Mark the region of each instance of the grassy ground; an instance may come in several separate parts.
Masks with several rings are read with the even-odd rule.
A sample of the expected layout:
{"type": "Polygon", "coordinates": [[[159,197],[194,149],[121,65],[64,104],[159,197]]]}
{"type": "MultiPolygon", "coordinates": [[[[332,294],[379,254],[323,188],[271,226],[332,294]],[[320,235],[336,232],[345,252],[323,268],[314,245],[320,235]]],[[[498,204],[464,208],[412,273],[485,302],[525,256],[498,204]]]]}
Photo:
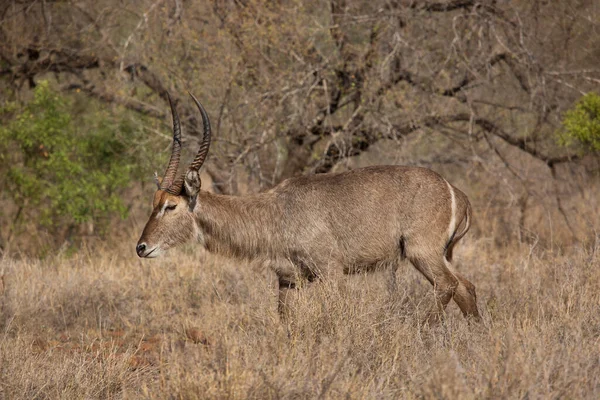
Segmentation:
{"type": "Polygon", "coordinates": [[[458,268],[476,284],[484,323],[470,326],[451,303],[444,323],[434,328],[419,328],[419,322],[432,299],[429,285],[408,263],[400,269],[397,293],[390,293],[383,273],[354,276],[338,282],[324,282],[296,293],[289,324],[283,325],[276,314],[275,295],[263,273],[242,264],[216,258],[189,247],[175,250],[160,260],[138,260],[133,251],[135,237],[121,247],[83,251],[72,257],[57,256],[41,261],[4,258],[0,264],[0,398],[236,398],[532,398],[600,398],[600,257],[595,248],[573,248],[561,254],[525,245],[500,250],[485,238],[465,240],[457,251],[458,268]]]}

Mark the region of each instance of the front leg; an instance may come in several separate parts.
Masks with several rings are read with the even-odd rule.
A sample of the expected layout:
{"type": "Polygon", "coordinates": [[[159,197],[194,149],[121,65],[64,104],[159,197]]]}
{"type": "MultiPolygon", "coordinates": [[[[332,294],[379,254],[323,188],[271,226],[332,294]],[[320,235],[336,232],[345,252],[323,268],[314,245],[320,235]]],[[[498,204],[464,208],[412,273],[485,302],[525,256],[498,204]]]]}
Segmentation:
{"type": "Polygon", "coordinates": [[[287,321],[288,316],[289,312],[288,298],[290,297],[290,290],[296,290],[295,283],[288,280],[284,278],[278,277],[278,283],[279,287],[278,294],[278,313],[280,318],[283,322],[287,321]]]}
{"type": "Polygon", "coordinates": [[[277,289],[277,309],[281,321],[285,321],[287,319],[287,315],[289,311],[288,301],[290,296],[290,291],[296,288],[296,279],[297,272],[295,266],[288,260],[282,259],[268,260],[268,267],[272,272],[274,277],[273,281],[275,289],[277,289]]]}
{"type": "Polygon", "coordinates": [[[328,279],[338,279],[343,270],[341,264],[332,262],[325,264],[325,268],[320,268],[311,261],[298,257],[296,257],[292,260],[287,260],[273,263],[273,267],[278,279],[278,310],[280,318],[283,322],[288,320],[290,309],[289,304],[294,292],[299,288],[307,289],[315,280],[328,279]]]}

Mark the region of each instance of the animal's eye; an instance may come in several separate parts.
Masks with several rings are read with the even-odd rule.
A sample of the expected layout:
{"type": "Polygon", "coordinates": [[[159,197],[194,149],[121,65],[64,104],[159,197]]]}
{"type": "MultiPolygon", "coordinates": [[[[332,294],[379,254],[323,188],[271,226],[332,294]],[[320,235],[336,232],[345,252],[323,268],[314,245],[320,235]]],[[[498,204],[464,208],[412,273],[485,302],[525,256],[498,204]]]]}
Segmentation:
{"type": "Polygon", "coordinates": [[[174,205],[170,205],[166,207],[166,210],[174,210],[177,206],[175,203],[174,205]]]}

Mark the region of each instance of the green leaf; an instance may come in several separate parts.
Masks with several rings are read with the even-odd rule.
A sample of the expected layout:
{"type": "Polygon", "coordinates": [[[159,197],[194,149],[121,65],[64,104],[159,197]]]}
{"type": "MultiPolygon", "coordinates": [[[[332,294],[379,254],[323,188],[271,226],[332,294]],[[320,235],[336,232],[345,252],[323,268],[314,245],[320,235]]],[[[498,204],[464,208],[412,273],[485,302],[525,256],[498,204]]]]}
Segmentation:
{"type": "Polygon", "coordinates": [[[576,144],[582,147],[585,152],[596,152],[600,151],[600,95],[592,92],[581,97],[572,109],[565,113],[562,124],[562,130],[560,134],[560,143],[565,146],[572,146],[576,144]]]}
{"type": "Polygon", "coordinates": [[[57,232],[65,228],[91,221],[98,225],[108,224],[112,216],[126,217],[127,208],[123,196],[124,190],[132,180],[151,175],[149,166],[153,164],[156,158],[154,148],[147,145],[148,140],[143,129],[143,121],[133,118],[123,110],[108,112],[89,99],[80,99],[76,102],[55,92],[45,80],[36,86],[33,99],[28,103],[21,106],[8,102],[0,106],[0,115],[6,123],[0,127],[0,187],[2,194],[17,203],[27,202],[29,217],[37,216],[41,226],[57,232]],[[146,141],[146,146],[132,146],[142,140],[146,141]],[[83,107],[81,100],[89,102],[83,107]]]}

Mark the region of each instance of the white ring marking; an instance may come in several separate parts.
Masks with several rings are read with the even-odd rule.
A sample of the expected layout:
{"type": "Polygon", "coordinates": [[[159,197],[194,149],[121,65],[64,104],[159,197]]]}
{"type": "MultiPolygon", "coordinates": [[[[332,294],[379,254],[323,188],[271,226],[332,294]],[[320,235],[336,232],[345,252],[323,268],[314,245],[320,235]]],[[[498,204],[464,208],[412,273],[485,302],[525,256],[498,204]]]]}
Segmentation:
{"type": "Polygon", "coordinates": [[[456,227],[456,200],[453,187],[446,180],[446,183],[449,189],[451,198],[451,217],[449,226],[448,231],[448,237],[451,238],[455,231],[456,227]]]}

